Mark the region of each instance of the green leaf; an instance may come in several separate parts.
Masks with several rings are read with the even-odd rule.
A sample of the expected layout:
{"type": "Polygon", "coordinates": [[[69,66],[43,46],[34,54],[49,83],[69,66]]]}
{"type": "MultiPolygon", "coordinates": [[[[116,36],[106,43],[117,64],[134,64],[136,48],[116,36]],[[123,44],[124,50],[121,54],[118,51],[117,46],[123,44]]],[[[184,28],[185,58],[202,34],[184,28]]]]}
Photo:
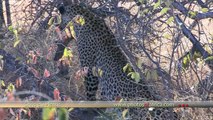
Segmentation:
{"type": "Polygon", "coordinates": [[[141,78],[140,79],[140,74],[137,72],[133,72],[131,75],[132,80],[133,79],[138,83],[139,82],[141,78]]]}
{"type": "Polygon", "coordinates": [[[127,63],[123,68],[123,72],[126,72],[129,65],[129,63],[127,63]]]}
{"type": "Polygon", "coordinates": [[[12,27],[11,24],[8,28],[9,31],[12,32],[14,31],[13,25],[12,27]]]}
{"type": "Polygon", "coordinates": [[[78,21],[79,21],[80,25],[84,25],[85,23],[85,19],[82,17],[80,17],[78,21]]]}
{"type": "Polygon", "coordinates": [[[73,57],[72,52],[72,51],[66,48],[64,50],[63,57],[73,57]]]}
{"type": "Polygon", "coordinates": [[[132,75],[134,72],[130,72],[126,75],[128,76],[132,75]]]}
{"type": "Polygon", "coordinates": [[[68,110],[64,108],[58,108],[57,112],[58,110],[58,117],[59,119],[57,120],[69,120],[69,117],[68,110]]]}
{"type": "Polygon", "coordinates": [[[65,28],[65,32],[68,37],[71,38],[72,36],[70,30],[67,28],[65,28]]]}
{"type": "Polygon", "coordinates": [[[20,42],[20,40],[16,40],[14,43],[13,47],[15,48],[20,42]]]}
{"type": "Polygon", "coordinates": [[[76,39],[76,35],[74,30],[74,26],[72,22],[69,22],[68,24],[71,34],[74,39],[76,39]]]}
{"type": "Polygon", "coordinates": [[[123,72],[128,73],[133,71],[131,66],[128,62],[123,68],[123,72]]]}
{"type": "Polygon", "coordinates": [[[55,24],[60,24],[61,22],[62,21],[60,16],[58,14],[56,17],[56,21],[55,22],[54,20],[55,24]]]}
{"type": "Polygon", "coordinates": [[[5,87],[5,84],[3,80],[0,80],[0,85],[5,87]]]}
{"type": "Polygon", "coordinates": [[[70,108],[69,107],[68,112],[72,112],[70,111],[74,110],[74,108],[70,108]]]}
{"type": "Polygon", "coordinates": [[[119,101],[120,103],[124,101],[124,99],[122,97],[119,101]]]}
{"type": "Polygon", "coordinates": [[[124,120],[128,111],[128,109],[126,109],[122,112],[122,116],[124,120]]]}
{"type": "Polygon", "coordinates": [[[15,36],[15,43],[14,41],[13,47],[15,48],[20,42],[18,35],[18,31],[10,27],[9,28],[10,30],[14,30],[12,31],[15,36]]]}
{"type": "Polygon", "coordinates": [[[204,13],[208,12],[208,8],[203,8],[200,10],[204,13]]]}
{"type": "Polygon", "coordinates": [[[183,68],[188,68],[189,67],[190,59],[190,55],[189,54],[183,58],[183,63],[182,64],[183,68]]]}
{"type": "Polygon", "coordinates": [[[149,12],[149,9],[144,9],[143,12],[144,14],[149,12]]]}
{"type": "Polygon", "coordinates": [[[13,32],[16,38],[18,37],[18,32],[19,31],[15,30],[13,32]]]}
{"type": "Polygon", "coordinates": [[[196,16],[197,14],[197,12],[195,11],[189,11],[188,13],[190,18],[192,18],[196,16]]]}
{"type": "Polygon", "coordinates": [[[166,7],[164,8],[159,12],[162,14],[162,15],[166,13],[167,13],[167,11],[171,8],[166,7]]]}
{"type": "Polygon", "coordinates": [[[148,7],[147,9],[145,9],[141,11],[140,10],[140,14],[139,12],[140,16],[142,16],[149,12],[149,11],[148,7]]]}
{"type": "Polygon", "coordinates": [[[51,17],[48,22],[48,24],[50,27],[53,23],[54,17],[51,17]]]}
{"type": "Polygon", "coordinates": [[[213,52],[211,46],[209,45],[205,45],[204,48],[209,54],[213,54],[211,53],[213,52]]]}
{"type": "Polygon", "coordinates": [[[129,65],[129,66],[127,70],[127,72],[132,72],[133,70],[130,64],[129,65]]]}
{"type": "Polygon", "coordinates": [[[42,120],[52,120],[53,119],[55,114],[56,108],[43,108],[42,111],[42,120]]]}
{"type": "Polygon", "coordinates": [[[15,90],[15,86],[11,83],[7,86],[7,90],[10,92],[16,91],[15,90]]]}
{"type": "Polygon", "coordinates": [[[193,55],[193,60],[196,60],[198,58],[202,58],[202,56],[200,52],[196,51],[195,51],[193,55]]]}
{"type": "Polygon", "coordinates": [[[100,78],[101,76],[102,78],[103,72],[99,67],[98,70],[98,74],[100,78]]]}
{"type": "Polygon", "coordinates": [[[169,18],[166,22],[168,24],[169,24],[174,21],[174,17],[173,16],[169,18]]]}
{"type": "Polygon", "coordinates": [[[158,0],[158,2],[154,4],[154,9],[153,7],[154,10],[158,8],[160,6],[161,0],[158,0]]]}
{"type": "Polygon", "coordinates": [[[98,68],[94,67],[92,69],[92,74],[97,77],[98,77],[98,74],[96,69],[98,68]]]}
{"type": "Polygon", "coordinates": [[[21,61],[22,59],[22,57],[16,57],[15,61],[21,61]]]}
{"type": "Polygon", "coordinates": [[[67,23],[66,27],[70,27],[70,26],[74,27],[73,24],[73,22],[71,21],[67,23]]]}
{"type": "Polygon", "coordinates": [[[15,36],[16,40],[18,40],[18,30],[15,29],[11,26],[8,27],[9,31],[13,32],[13,33],[15,36]]]}
{"type": "Polygon", "coordinates": [[[208,57],[203,61],[212,61],[213,60],[213,56],[210,56],[208,57]]]}

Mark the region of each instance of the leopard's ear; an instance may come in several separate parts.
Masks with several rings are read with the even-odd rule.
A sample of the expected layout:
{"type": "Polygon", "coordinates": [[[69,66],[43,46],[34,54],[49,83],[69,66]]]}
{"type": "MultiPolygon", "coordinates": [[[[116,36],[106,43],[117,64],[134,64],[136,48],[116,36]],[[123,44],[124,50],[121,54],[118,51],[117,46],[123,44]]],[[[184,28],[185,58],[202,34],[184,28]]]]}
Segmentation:
{"type": "Polygon", "coordinates": [[[59,10],[60,14],[64,14],[66,11],[64,5],[65,4],[61,4],[57,6],[58,10],[59,10]]]}

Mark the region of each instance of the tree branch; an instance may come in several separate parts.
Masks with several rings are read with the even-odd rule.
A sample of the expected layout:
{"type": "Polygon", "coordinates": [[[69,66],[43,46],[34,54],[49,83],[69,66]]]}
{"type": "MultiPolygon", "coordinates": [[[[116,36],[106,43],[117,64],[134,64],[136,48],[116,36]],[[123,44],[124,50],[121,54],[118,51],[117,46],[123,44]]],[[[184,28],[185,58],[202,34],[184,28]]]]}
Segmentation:
{"type": "Polygon", "coordinates": [[[197,3],[203,8],[207,8],[207,5],[201,0],[197,0],[197,3]]]}
{"type": "Polygon", "coordinates": [[[194,36],[191,32],[185,25],[179,17],[177,14],[175,17],[176,24],[181,27],[181,29],[184,35],[192,42],[194,48],[195,47],[198,51],[199,49],[199,51],[202,55],[204,59],[208,57],[209,56],[208,52],[204,49],[200,43],[194,36]]]}
{"type": "MultiPolygon", "coordinates": [[[[194,19],[199,20],[207,18],[213,18],[213,12],[207,12],[205,13],[198,13],[194,16],[190,18],[194,19]]],[[[172,4],[174,8],[178,9],[180,12],[187,16],[188,16],[188,14],[189,10],[184,7],[181,3],[174,1],[172,4]]]]}
{"type": "MultiPolygon", "coordinates": [[[[23,64],[20,64],[19,61],[15,60],[15,59],[12,55],[1,49],[0,50],[0,56],[3,56],[2,61],[3,59],[3,69],[4,70],[0,71],[0,78],[4,76],[6,74],[10,74],[10,78],[5,78],[6,80],[8,79],[10,83],[11,82],[15,83],[15,80],[19,77],[23,78],[22,79],[23,84],[18,88],[17,87],[17,91],[27,90],[34,91],[38,91],[42,93],[44,93],[52,98],[53,98],[53,93],[54,87],[49,84],[46,80],[42,80],[45,81],[41,84],[40,83],[41,80],[40,80],[34,76],[34,74],[30,71],[28,70],[28,66],[23,64]]],[[[25,97],[24,95],[23,97],[25,97]]]]}

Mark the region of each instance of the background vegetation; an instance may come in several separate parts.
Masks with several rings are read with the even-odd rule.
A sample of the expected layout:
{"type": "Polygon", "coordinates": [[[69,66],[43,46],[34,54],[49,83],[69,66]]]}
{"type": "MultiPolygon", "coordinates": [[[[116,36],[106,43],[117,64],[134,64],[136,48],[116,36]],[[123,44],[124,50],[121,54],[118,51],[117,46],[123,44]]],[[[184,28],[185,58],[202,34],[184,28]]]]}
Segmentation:
{"type": "MultiPolygon", "coordinates": [[[[213,100],[213,74],[207,61],[212,61],[211,55],[213,48],[213,0],[83,0],[50,0],[21,0],[17,1],[13,0],[0,0],[0,60],[1,100],[40,100],[44,99],[65,100],[85,100],[84,89],[82,76],[84,71],[79,67],[78,54],[76,48],[75,41],[71,41],[65,53],[65,59],[58,61],[53,60],[56,48],[56,43],[59,39],[56,33],[54,24],[50,24],[50,19],[55,16],[59,15],[55,7],[58,3],[63,2],[66,4],[77,3],[82,3],[105,20],[114,33],[124,53],[129,60],[130,64],[137,73],[152,86],[156,87],[162,100],[187,101],[208,101],[213,100]],[[38,95],[37,92],[43,93],[38,95]]],[[[201,119],[206,120],[213,119],[213,108],[179,108],[175,110],[181,115],[181,120],[196,119],[201,119]]],[[[34,119],[42,115],[40,110],[30,109],[0,109],[0,115],[4,117],[12,119],[34,119]]],[[[73,110],[63,109],[59,110],[57,115],[49,113],[55,113],[56,109],[46,110],[42,112],[48,112],[50,116],[43,115],[44,119],[55,119],[63,111],[69,112],[73,110]]],[[[73,113],[69,115],[73,118],[73,113]]]]}

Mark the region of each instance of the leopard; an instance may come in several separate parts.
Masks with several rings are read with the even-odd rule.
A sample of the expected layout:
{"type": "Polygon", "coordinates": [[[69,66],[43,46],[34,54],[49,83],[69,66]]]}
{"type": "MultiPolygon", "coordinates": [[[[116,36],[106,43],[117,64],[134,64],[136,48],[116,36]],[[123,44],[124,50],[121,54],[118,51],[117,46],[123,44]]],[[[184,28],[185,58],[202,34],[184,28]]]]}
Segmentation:
{"type": "MultiPolygon", "coordinates": [[[[157,94],[151,86],[148,86],[144,80],[140,80],[139,82],[135,82],[123,69],[124,66],[129,63],[127,58],[122,51],[116,38],[112,31],[108,26],[103,18],[93,12],[87,7],[83,6],[79,4],[71,4],[67,5],[61,4],[57,7],[61,16],[61,21],[58,27],[63,31],[72,20],[75,34],[73,38],[76,42],[79,55],[80,64],[83,68],[87,67],[87,74],[84,79],[85,89],[86,99],[89,101],[93,101],[97,100],[97,91],[100,90],[100,100],[105,101],[114,101],[118,98],[129,101],[138,101],[140,100],[149,101],[160,100],[154,95],[157,94]],[[94,75],[93,70],[94,67],[99,69],[103,72],[101,76],[94,75]],[[75,20],[79,19],[79,15],[84,20],[84,24],[78,24],[80,23],[75,20]]],[[[172,109],[168,108],[157,108],[151,111],[151,113],[148,109],[142,108],[129,108],[129,118],[139,120],[145,120],[151,119],[158,120],[174,120],[179,119],[177,115],[172,109]]]]}

